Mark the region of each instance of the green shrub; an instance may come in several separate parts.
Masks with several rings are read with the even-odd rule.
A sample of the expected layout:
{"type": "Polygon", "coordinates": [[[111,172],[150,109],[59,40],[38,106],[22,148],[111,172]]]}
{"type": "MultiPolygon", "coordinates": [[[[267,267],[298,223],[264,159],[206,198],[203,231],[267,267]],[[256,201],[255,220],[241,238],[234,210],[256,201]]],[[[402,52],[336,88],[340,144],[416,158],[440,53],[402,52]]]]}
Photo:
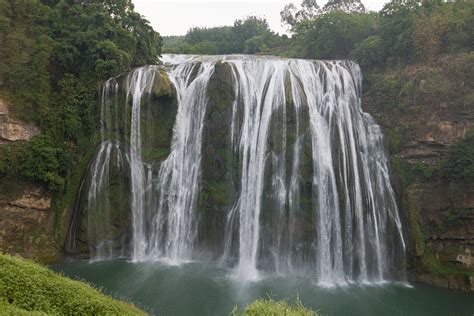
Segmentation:
{"type": "Polygon", "coordinates": [[[370,93],[369,97],[371,100],[377,107],[390,109],[395,108],[399,105],[400,85],[399,80],[393,76],[373,75],[368,78],[370,88],[369,89],[370,93]]]}
{"type": "Polygon", "coordinates": [[[5,301],[0,299],[0,314],[4,316],[47,316],[47,314],[42,312],[31,311],[27,311],[23,309],[18,308],[12,305],[5,301]]]}
{"type": "Polygon", "coordinates": [[[381,66],[383,63],[385,58],[382,43],[382,39],[378,36],[370,36],[360,43],[356,45],[355,49],[351,53],[351,57],[357,61],[363,69],[368,69],[374,67],[381,66]]]}
{"type": "Polygon", "coordinates": [[[264,299],[257,300],[248,305],[243,311],[234,310],[232,313],[233,316],[243,315],[241,316],[317,316],[318,314],[314,311],[311,310],[304,307],[300,300],[297,298],[293,304],[289,303],[286,301],[275,301],[270,298],[264,299]]]}
{"type": "Polygon", "coordinates": [[[15,143],[11,144],[5,145],[0,146],[0,175],[4,175],[15,174],[19,172],[18,162],[22,152],[24,148],[23,144],[19,143],[15,143]]]}
{"type": "Polygon", "coordinates": [[[467,134],[465,138],[460,140],[449,146],[447,153],[441,163],[442,174],[449,179],[467,182],[472,182],[474,179],[474,129],[471,129],[467,134]]]}
{"type": "Polygon", "coordinates": [[[22,311],[37,312],[32,315],[42,315],[41,313],[60,315],[144,315],[145,313],[131,304],[115,300],[84,283],[67,278],[56,273],[49,269],[34,263],[6,255],[0,255],[0,309],[5,310],[12,315],[21,315],[22,311]]]}
{"type": "Polygon", "coordinates": [[[389,153],[392,154],[396,154],[400,152],[401,148],[402,141],[402,137],[401,132],[395,129],[387,128],[385,131],[386,139],[387,137],[388,143],[389,153]]]}
{"type": "Polygon", "coordinates": [[[419,102],[423,104],[431,104],[435,105],[441,102],[447,102],[453,100],[457,97],[456,92],[456,88],[440,71],[436,69],[429,69],[422,69],[417,75],[418,86],[416,90],[416,97],[419,102]]]}
{"type": "Polygon", "coordinates": [[[58,92],[53,103],[45,115],[44,124],[44,128],[56,141],[60,141],[64,140],[76,144],[85,139],[90,139],[91,134],[95,131],[97,123],[97,119],[95,111],[96,101],[93,94],[85,86],[83,82],[71,75],[65,75],[63,79],[58,84],[58,92]]]}
{"type": "Polygon", "coordinates": [[[50,189],[55,190],[63,187],[65,182],[65,178],[70,162],[70,155],[65,145],[57,144],[47,135],[41,135],[36,137],[35,137],[28,143],[19,160],[20,170],[20,174],[28,178],[40,181],[48,185],[50,189]]]}
{"type": "Polygon", "coordinates": [[[71,165],[71,158],[66,146],[63,144],[58,144],[50,137],[46,135],[41,135],[34,137],[29,143],[16,143],[0,146],[0,176],[19,176],[28,179],[46,184],[52,191],[57,190],[63,187],[69,166],[71,165]]]}
{"type": "Polygon", "coordinates": [[[391,160],[391,165],[399,176],[400,176],[405,186],[409,186],[410,184],[418,182],[422,182],[429,179],[433,176],[433,169],[429,165],[425,163],[420,161],[412,163],[398,157],[394,156],[391,160]]]}

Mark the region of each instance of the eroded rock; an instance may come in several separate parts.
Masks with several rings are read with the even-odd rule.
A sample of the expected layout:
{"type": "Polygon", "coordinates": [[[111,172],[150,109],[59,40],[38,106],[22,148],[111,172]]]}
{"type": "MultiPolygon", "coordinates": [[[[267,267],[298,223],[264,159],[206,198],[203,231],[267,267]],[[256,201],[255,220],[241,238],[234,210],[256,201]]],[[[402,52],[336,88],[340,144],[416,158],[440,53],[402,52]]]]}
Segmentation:
{"type": "Polygon", "coordinates": [[[18,194],[14,196],[8,196],[4,195],[0,196],[0,252],[3,252],[45,262],[55,261],[59,256],[60,252],[60,248],[54,238],[55,216],[54,212],[51,208],[51,194],[40,187],[34,186],[27,186],[18,194]]]}
{"type": "Polygon", "coordinates": [[[10,114],[9,108],[9,104],[4,100],[0,98],[0,144],[5,143],[19,141],[27,141],[36,135],[40,133],[39,129],[33,125],[25,123],[13,118],[10,114]]]}

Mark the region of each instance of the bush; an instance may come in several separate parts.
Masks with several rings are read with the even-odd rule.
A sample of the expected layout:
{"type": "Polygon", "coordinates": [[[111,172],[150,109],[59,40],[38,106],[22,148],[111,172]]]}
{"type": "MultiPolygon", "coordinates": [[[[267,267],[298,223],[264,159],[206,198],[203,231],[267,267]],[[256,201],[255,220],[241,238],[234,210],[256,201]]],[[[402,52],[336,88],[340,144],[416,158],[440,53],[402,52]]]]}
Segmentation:
{"type": "Polygon", "coordinates": [[[372,67],[381,66],[384,60],[384,53],[382,43],[382,39],[378,36],[371,36],[366,39],[360,43],[356,45],[355,49],[351,53],[351,57],[357,61],[363,69],[367,69],[372,67]]]}
{"type": "Polygon", "coordinates": [[[62,189],[64,185],[68,169],[71,164],[71,157],[67,149],[64,145],[58,144],[50,137],[46,135],[35,136],[29,143],[16,143],[0,146],[0,176],[19,176],[46,184],[51,191],[62,189]]]}
{"type": "Polygon", "coordinates": [[[11,305],[7,302],[2,300],[0,300],[0,307],[1,315],[16,316],[47,316],[48,314],[41,312],[33,312],[24,310],[11,305]]]}
{"type": "Polygon", "coordinates": [[[425,163],[420,161],[411,163],[398,157],[392,157],[391,162],[392,166],[396,172],[401,178],[405,186],[408,186],[414,183],[428,181],[433,175],[435,170],[432,169],[429,165],[425,163]]]}
{"type": "Polygon", "coordinates": [[[71,280],[37,264],[6,255],[0,255],[0,309],[12,315],[22,315],[22,312],[36,312],[32,315],[52,314],[57,315],[145,315],[145,313],[131,304],[115,300],[86,284],[78,281],[71,280]]]}
{"type": "Polygon", "coordinates": [[[380,108],[386,108],[388,109],[395,108],[399,105],[400,87],[400,83],[397,77],[392,76],[376,75],[368,77],[370,95],[369,96],[371,102],[380,108]]]}
{"type": "Polygon", "coordinates": [[[51,138],[45,135],[41,135],[34,138],[29,142],[19,158],[19,169],[21,175],[31,179],[40,181],[48,185],[50,189],[55,190],[63,187],[65,182],[65,178],[70,162],[70,155],[65,147],[55,143],[51,138]]]}
{"type": "Polygon", "coordinates": [[[318,314],[314,311],[308,309],[302,305],[301,301],[297,298],[294,304],[290,304],[286,301],[275,301],[270,298],[264,299],[257,300],[248,305],[243,311],[233,311],[231,315],[238,316],[236,315],[249,316],[317,316],[318,314]]]}
{"type": "Polygon", "coordinates": [[[449,179],[467,182],[471,182],[474,181],[474,129],[471,129],[467,134],[465,138],[460,140],[449,146],[447,153],[441,164],[441,169],[444,176],[449,179]]]}

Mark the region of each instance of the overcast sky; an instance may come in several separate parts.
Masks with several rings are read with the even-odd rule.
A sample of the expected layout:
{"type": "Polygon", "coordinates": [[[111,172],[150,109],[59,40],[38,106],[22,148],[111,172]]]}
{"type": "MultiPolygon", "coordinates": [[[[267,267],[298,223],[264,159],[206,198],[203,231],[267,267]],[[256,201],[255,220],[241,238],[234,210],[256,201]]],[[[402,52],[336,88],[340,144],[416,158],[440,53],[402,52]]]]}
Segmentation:
{"type": "MultiPolygon", "coordinates": [[[[281,24],[279,13],[288,2],[300,3],[302,1],[282,0],[187,0],[133,0],[137,11],[143,15],[150,21],[152,25],[162,36],[173,35],[184,35],[189,28],[196,26],[205,26],[209,27],[227,25],[232,25],[235,19],[243,18],[249,15],[263,16],[267,18],[271,28],[275,31],[280,33],[284,32],[284,28],[281,24]]],[[[388,0],[362,0],[367,9],[377,11],[381,9],[388,0]]],[[[317,0],[318,4],[322,7],[328,0],[317,0]]]]}

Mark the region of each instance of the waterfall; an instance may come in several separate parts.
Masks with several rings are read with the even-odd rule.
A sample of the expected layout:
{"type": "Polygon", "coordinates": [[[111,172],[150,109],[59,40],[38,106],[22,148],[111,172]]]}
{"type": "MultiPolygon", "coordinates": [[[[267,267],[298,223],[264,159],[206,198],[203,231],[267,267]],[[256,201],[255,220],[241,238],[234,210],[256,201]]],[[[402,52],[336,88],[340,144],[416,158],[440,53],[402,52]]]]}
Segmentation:
{"type": "Polygon", "coordinates": [[[146,254],[147,240],[145,233],[145,224],[144,220],[145,214],[145,198],[147,183],[145,176],[145,167],[143,163],[141,148],[141,112],[142,98],[145,93],[150,93],[155,74],[156,69],[149,67],[137,69],[131,73],[128,81],[127,102],[130,96],[132,97],[132,108],[130,130],[130,150],[129,154],[130,162],[132,203],[131,205],[133,224],[133,253],[132,258],[139,261],[146,254]]]}
{"type": "MultiPolygon", "coordinates": [[[[232,63],[236,76],[239,80],[239,97],[242,102],[234,103],[234,106],[242,106],[244,111],[238,148],[242,164],[241,191],[236,206],[236,211],[239,215],[239,223],[240,227],[239,236],[239,261],[237,269],[238,277],[254,279],[258,276],[257,269],[257,255],[260,236],[260,229],[259,224],[262,205],[262,198],[264,182],[265,166],[267,158],[267,147],[269,130],[272,113],[285,104],[285,97],[278,91],[284,91],[284,76],[285,68],[278,64],[272,63],[249,63],[243,60],[239,60],[232,63]]],[[[276,181],[281,183],[282,179],[276,174],[276,181]]],[[[239,123],[234,122],[234,126],[239,123]]]]}
{"type": "Polygon", "coordinates": [[[89,238],[95,242],[90,251],[95,258],[111,258],[117,247],[98,226],[114,217],[108,213],[107,196],[111,166],[120,171],[127,184],[121,187],[129,191],[130,237],[120,239],[121,254],[129,254],[134,261],[163,260],[179,261],[196,259],[208,244],[207,255],[233,267],[235,278],[249,280],[259,279],[261,271],[273,271],[279,274],[297,274],[312,275],[322,286],[360,282],[381,282],[402,277],[405,248],[400,217],[390,178],[389,165],[381,129],[370,115],[363,112],[361,106],[362,74],[358,65],[349,61],[317,61],[248,56],[212,56],[166,55],[161,58],[165,66],[151,66],[135,69],[123,80],[113,77],[102,88],[101,126],[102,142],[89,169],[88,186],[89,238]],[[169,154],[161,160],[146,158],[143,147],[148,144],[143,135],[144,106],[154,107],[150,96],[156,79],[165,75],[176,90],[177,111],[170,139],[169,154]],[[212,185],[232,188],[212,214],[206,201],[215,201],[204,194],[217,191],[212,185]],[[213,163],[224,164],[225,170],[209,174],[213,163]],[[215,83],[220,80],[228,82],[232,91],[222,90],[215,83]],[[209,124],[216,117],[223,121],[219,129],[209,124]],[[224,138],[218,149],[212,141],[214,137],[224,138]],[[205,145],[207,157],[216,157],[215,162],[202,159],[205,145]],[[216,219],[213,230],[209,231],[208,219],[216,219]]]}
{"type": "Polygon", "coordinates": [[[155,258],[167,258],[173,260],[184,260],[191,259],[194,242],[197,231],[197,221],[195,210],[199,183],[201,160],[201,144],[203,124],[207,101],[206,88],[213,69],[212,63],[183,63],[172,67],[168,74],[177,91],[178,111],[173,132],[173,137],[170,156],[162,163],[157,180],[160,197],[158,202],[156,215],[153,220],[153,227],[150,240],[150,257],[155,258]]]}

